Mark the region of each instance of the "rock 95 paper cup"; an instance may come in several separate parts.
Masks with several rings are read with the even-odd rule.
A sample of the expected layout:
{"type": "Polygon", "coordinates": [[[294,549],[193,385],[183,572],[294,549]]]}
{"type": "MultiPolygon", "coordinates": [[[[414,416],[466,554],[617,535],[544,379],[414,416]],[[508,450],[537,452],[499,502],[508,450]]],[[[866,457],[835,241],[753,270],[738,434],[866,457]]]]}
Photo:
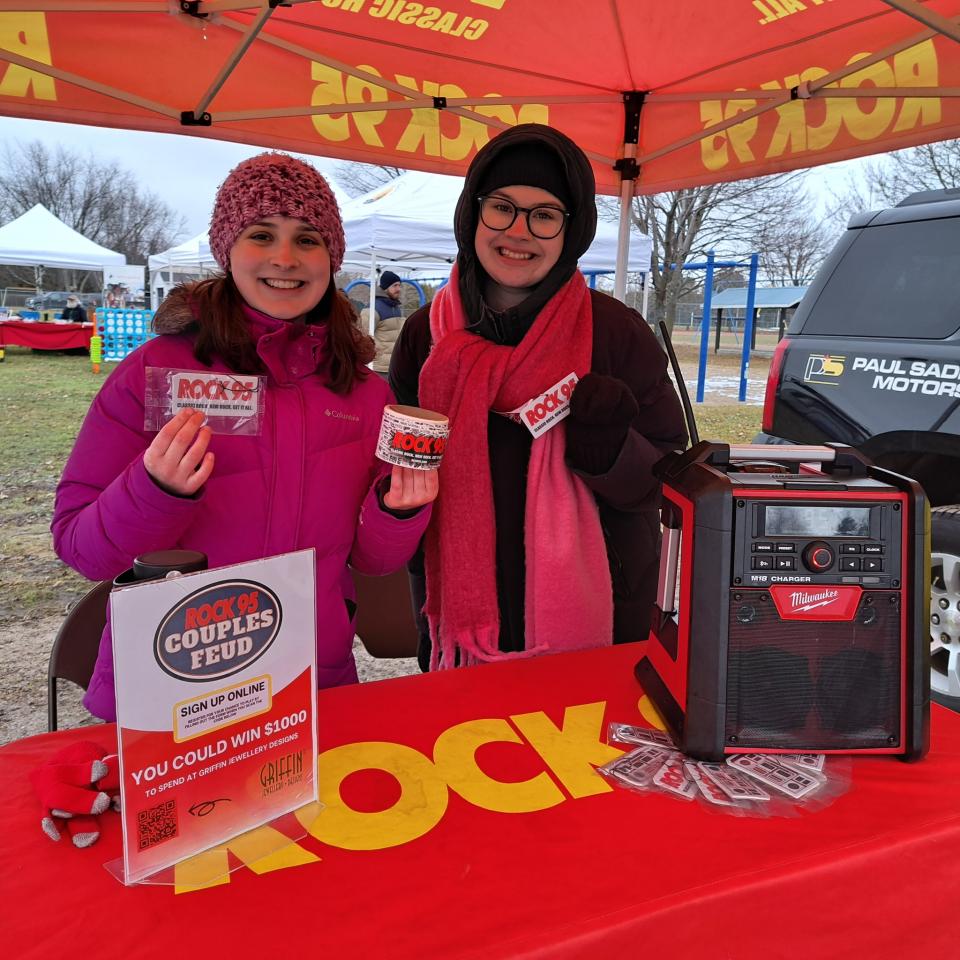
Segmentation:
{"type": "Polygon", "coordinates": [[[376,452],[377,457],[390,464],[424,470],[438,468],[443,455],[449,431],[449,423],[447,417],[439,413],[417,407],[401,405],[386,405],[384,411],[376,452]]]}

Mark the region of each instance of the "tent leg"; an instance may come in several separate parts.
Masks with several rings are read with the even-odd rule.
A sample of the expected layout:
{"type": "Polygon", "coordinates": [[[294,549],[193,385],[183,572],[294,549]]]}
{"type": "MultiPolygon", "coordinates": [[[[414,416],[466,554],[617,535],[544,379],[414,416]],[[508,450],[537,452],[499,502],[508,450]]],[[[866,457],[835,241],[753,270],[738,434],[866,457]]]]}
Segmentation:
{"type": "MultiPolygon", "coordinates": [[[[614,293],[616,299],[625,302],[627,269],[630,240],[630,205],[632,201],[634,182],[628,179],[623,179],[621,183],[620,198],[620,211],[614,293]]],[[[636,144],[626,144],[625,148],[628,156],[635,155],[636,144]]]]}
{"type": "Polygon", "coordinates": [[[620,200],[620,213],[614,295],[620,302],[625,302],[627,269],[629,248],[630,209],[636,181],[639,174],[639,167],[636,160],[639,138],[641,113],[646,93],[641,91],[632,90],[623,93],[624,115],[624,144],[623,157],[614,165],[621,175],[620,200]]]}
{"type": "MultiPolygon", "coordinates": [[[[371,252],[369,292],[369,303],[368,332],[371,337],[374,337],[376,326],[376,316],[375,312],[376,298],[376,292],[378,280],[377,275],[377,260],[375,252],[371,252]]],[[[369,366],[372,366],[372,360],[369,366]]]]}

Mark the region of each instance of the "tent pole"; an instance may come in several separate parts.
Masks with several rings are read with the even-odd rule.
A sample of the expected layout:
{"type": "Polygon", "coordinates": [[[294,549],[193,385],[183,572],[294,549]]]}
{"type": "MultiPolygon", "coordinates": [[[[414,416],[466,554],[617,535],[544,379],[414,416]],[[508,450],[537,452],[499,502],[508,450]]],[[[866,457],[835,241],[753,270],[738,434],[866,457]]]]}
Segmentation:
{"type": "MultiPolygon", "coordinates": [[[[624,303],[626,290],[626,278],[630,239],[630,205],[632,201],[633,189],[633,180],[623,179],[621,183],[620,198],[620,208],[614,293],[615,298],[624,303]]],[[[635,154],[636,144],[627,144],[625,150],[628,158],[635,154]]]]}
{"type": "Polygon", "coordinates": [[[642,286],[643,290],[642,309],[642,315],[644,319],[648,319],[649,289],[649,269],[642,274],[643,278],[642,286]]]}
{"type": "Polygon", "coordinates": [[[623,93],[624,112],[624,140],[623,157],[613,165],[621,173],[620,198],[620,213],[614,289],[615,299],[625,302],[627,268],[629,251],[630,207],[639,170],[636,160],[641,111],[646,94],[639,91],[628,91],[623,93]]]}
{"type": "Polygon", "coordinates": [[[369,301],[369,316],[368,320],[369,326],[369,334],[374,337],[376,325],[375,303],[377,284],[377,259],[375,251],[371,251],[371,255],[369,301]]]}
{"type": "Polygon", "coordinates": [[[883,0],[883,2],[949,38],[960,42],[960,30],[955,22],[933,11],[927,10],[914,0],[883,0]]]}
{"type": "Polygon", "coordinates": [[[252,22],[244,29],[244,33],[238,45],[221,68],[218,74],[200,100],[193,112],[193,118],[200,118],[205,114],[211,102],[233,72],[237,65],[259,34],[274,11],[273,3],[261,9],[252,22]]]}

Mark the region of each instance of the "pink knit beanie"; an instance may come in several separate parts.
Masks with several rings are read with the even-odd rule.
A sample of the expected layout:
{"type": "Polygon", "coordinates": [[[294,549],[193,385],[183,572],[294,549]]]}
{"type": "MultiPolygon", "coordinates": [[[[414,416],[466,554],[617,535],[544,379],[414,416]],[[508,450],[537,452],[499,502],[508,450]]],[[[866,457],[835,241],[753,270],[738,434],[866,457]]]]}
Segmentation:
{"type": "Polygon", "coordinates": [[[242,161],[229,174],[218,190],[211,219],[209,234],[210,248],[217,262],[226,273],[230,270],[230,251],[241,232],[250,224],[266,217],[285,216],[302,220],[320,233],[330,257],[332,275],[339,270],[343,260],[345,241],[342,222],[336,199],[326,180],[309,164],[284,153],[267,152],[242,161]]]}

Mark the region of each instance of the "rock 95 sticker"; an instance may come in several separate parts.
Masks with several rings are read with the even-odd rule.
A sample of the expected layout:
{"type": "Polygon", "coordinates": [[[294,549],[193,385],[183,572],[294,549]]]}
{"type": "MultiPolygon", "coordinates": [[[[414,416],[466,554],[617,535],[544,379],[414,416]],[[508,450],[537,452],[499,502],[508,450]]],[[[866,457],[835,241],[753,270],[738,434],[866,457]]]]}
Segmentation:
{"type": "Polygon", "coordinates": [[[522,406],[503,415],[526,426],[534,437],[538,437],[556,425],[568,416],[570,411],[570,400],[575,386],[579,379],[575,372],[571,372],[540,395],[531,399],[522,406]]]}
{"type": "Polygon", "coordinates": [[[145,430],[158,430],[171,418],[184,409],[191,409],[206,415],[204,424],[217,434],[259,435],[263,395],[263,378],[257,375],[147,367],[145,371],[145,430]]]}
{"type": "Polygon", "coordinates": [[[246,375],[205,374],[191,371],[174,373],[171,377],[171,414],[189,407],[202,412],[234,416],[250,416],[256,412],[257,402],[256,396],[259,386],[259,377],[246,375]]]}
{"type": "Polygon", "coordinates": [[[180,680],[202,682],[228,677],[251,665],[269,649],[278,634],[282,618],[281,606],[275,594],[262,584],[245,580],[232,580],[213,584],[191,594],[170,610],[162,620],[155,636],[154,651],[157,663],[168,674],[180,680]]]}

